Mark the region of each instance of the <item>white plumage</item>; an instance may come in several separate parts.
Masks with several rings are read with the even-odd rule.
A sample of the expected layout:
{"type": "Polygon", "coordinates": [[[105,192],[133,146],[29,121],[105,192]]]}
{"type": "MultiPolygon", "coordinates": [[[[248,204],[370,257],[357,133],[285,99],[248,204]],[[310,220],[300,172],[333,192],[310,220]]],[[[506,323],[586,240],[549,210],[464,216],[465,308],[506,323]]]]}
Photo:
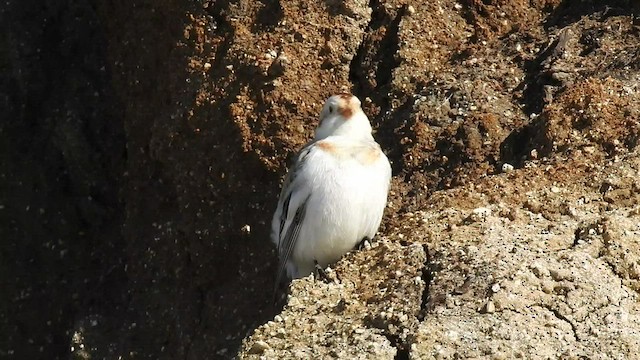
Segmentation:
{"type": "Polygon", "coordinates": [[[278,284],[285,270],[291,279],[309,275],[313,270],[316,262],[323,268],[336,261],[365,238],[373,238],[380,224],[386,203],[391,176],[391,168],[387,158],[373,138],[371,126],[367,117],[362,110],[360,101],[349,93],[331,96],[326,102],[320,115],[320,121],[313,140],[303,147],[296,157],[295,162],[288,172],[272,222],[271,240],[277,245],[280,263],[277,280],[278,284]]]}

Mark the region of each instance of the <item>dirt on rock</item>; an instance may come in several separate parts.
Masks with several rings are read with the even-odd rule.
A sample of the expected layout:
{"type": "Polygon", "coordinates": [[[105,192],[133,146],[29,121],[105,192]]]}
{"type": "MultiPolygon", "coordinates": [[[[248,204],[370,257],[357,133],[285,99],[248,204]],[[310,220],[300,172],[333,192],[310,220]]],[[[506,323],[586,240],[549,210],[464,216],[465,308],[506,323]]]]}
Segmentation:
{"type": "Polygon", "coordinates": [[[0,304],[0,357],[12,358],[132,358],[170,359],[247,358],[631,358],[640,351],[639,285],[640,281],[640,6],[634,1],[481,1],[339,0],[309,1],[134,1],[108,3],[11,1],[0,6],[0,100],[6,109],[0,128],[0,220],[0,278],[4,295],[0,304]],[[370,245],[349,254],[329,270],[330,282],[307,277],[293,282],[285,302],[274,308],[271,300],[277,258],[269,239],[269,225],[282,178],[293,154],[310,138],[325,98],[345,90],[359,96],[375,130],[374,135],[392,161],[393,177],[388,206],[378,237],[370,245]]]}

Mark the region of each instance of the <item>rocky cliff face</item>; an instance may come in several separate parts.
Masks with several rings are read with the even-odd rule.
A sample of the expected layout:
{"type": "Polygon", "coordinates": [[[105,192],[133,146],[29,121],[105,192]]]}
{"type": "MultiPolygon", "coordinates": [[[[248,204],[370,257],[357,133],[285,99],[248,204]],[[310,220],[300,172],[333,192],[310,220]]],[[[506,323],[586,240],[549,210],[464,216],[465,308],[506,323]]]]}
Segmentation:
{"type": "Polygon", "coordinates": [[[633,1],[493,1],[238,1],[224,1],[24,2],[8,2],[2,10],[2,98],[7,110],[0,128],[3,189],[0,212],[5,250],[0,252],[2,281],[8,295],[2,299],[0,355],[9,357],[66,356],[70,348],[74,358],[219,358],[240,357],[481,358],[630,357],[640,351],[639,285],[640,199],[640,26],[638,5],[633,1]],[[311,135],[325,97],[348,90],[361,98],[381,144],[392,161],[394,176],[388,207],[379,236],[370,246],[349,254],[329,271],[330,282],[306,278],[292,282],[290,295],[276,307],[270,305],[276,258],[268,239],[268,225],[289,158],[311,135]]]}

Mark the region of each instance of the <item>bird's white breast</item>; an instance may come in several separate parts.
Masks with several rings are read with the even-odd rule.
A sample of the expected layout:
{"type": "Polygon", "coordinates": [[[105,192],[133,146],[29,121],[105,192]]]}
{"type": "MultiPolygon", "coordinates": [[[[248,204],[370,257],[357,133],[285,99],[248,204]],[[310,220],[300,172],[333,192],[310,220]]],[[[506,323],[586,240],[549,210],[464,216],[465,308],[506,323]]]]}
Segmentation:
{"type": "Polygon", "coordinates": [[[365,237],[372,238],[378,229],[386,203],[391,171],[388,160],[374,141],[359,141],[333,136],[316,143],[305,161],[305,166],[300,169],[298,175],[302,184],[309,187],[310,195],[306,214],[299,238],[293,251],[292,261],[299,273],[289,275],[304,276],[313,271],[314,259],[323,267],[337,260],[365,237]]]}

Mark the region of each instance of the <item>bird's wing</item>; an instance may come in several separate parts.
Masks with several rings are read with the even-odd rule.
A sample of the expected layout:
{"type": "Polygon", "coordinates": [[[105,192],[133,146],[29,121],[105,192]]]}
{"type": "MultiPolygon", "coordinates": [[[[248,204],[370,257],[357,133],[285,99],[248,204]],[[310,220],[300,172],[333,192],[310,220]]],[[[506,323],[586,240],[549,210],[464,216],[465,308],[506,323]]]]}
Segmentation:
{"type": "Polygon", "coordinates": [[[279,228],[276,234],[277,238],[279,261],[279,267],[276,282],[276,287],[278,286],[284,274],[287,262],[290,258],[300,233],[301,226],[305,217],[307,203],[311,194],[310,189],[299,176],[307,164],[308,155],[313,149],[313,142],[304,147],[297,156],[294,164],[290,169],[285,179],[279,201],[277,214],[279,214],[279,228]]]}

